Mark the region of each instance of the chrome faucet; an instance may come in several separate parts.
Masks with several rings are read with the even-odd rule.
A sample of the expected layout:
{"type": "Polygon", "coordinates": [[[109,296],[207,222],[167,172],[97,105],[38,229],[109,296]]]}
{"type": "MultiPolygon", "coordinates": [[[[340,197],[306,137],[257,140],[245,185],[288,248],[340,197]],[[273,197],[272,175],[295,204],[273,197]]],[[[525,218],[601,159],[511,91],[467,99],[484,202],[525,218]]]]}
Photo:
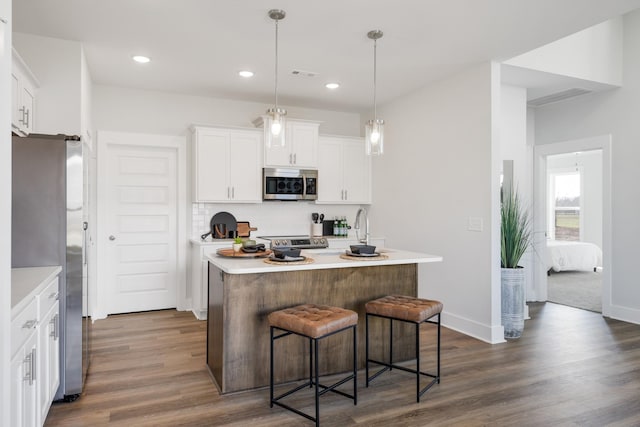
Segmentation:
{"type": "Polygon", "coordinates": [[[360,208],[357,212],[354,227],[356,233],[356,237],[359,243],[363,243],[369,245],[370,236],[369,229],[369,224],[368,215],[366,209],[360,208]],[[364,217],[364,239],[360,239],[360,227],[361,215],[365,216],[364,217]]]}

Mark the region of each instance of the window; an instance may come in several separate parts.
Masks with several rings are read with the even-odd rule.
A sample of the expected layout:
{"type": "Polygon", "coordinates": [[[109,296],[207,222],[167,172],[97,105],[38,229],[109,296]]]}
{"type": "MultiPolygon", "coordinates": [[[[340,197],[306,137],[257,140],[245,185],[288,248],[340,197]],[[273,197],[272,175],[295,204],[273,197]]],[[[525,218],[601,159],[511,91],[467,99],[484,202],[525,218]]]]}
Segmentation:
{"type": "Polygon", "coordinates": [[[551,237],[556,240],[575,241],[580,241],[581,229],[581,209],[580,196],[581,180],[580,171],[551,173],[551,191],[552,224],[551,237]]]}

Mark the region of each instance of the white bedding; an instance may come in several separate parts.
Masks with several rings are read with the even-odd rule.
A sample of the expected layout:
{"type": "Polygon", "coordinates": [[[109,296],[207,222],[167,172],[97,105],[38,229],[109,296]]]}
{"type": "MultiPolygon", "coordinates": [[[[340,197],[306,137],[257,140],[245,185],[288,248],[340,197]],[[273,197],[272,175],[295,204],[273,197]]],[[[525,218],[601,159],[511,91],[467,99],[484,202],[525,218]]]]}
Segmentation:
{"type": "Polygon", "coordinates": [[[575,270],[592,271],[597,267],[602,265],[602,251],[596,244],[585,242],[547,240],[547,270],[554,270],[555,272],[575,270]]]}

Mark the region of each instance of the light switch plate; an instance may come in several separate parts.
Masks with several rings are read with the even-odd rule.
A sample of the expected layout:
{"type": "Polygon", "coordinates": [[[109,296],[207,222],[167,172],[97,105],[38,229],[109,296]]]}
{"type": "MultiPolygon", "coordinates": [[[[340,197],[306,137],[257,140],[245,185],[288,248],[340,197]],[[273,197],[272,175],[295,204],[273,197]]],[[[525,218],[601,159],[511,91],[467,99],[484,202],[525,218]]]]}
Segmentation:
{"type": "Polygon", "coordinates": [[[468,222],[468,230],[471,231],[482,232],[483,230],[483,218],[479,217],[469,217],[468,222]]]}

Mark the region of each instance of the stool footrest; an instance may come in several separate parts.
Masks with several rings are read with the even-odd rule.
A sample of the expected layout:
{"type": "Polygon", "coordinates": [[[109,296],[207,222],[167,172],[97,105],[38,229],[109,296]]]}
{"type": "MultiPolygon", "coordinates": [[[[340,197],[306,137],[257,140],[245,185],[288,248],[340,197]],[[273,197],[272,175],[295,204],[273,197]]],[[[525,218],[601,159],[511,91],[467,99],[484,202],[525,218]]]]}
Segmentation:
{"type": "MultiPolygon", "coordinates": [[[[399,365],[395,364],[391,364],[371,359],[367,359],[367,363],[374,363],[385,367],[377,372],[371,376],[366,378],[366,386],[368,387],[369,383],[374,379],[383,373],[390,370],[395,369],[401,370],[407,372],[414,374],[418,374],[417,370],[409,368],[399,365]]],[[[434,384],[439,383],[440,378],[436,375],[421,371],[420,370],[419,374],[427,377],[434,378],[426,386],[419,391],[418,397],[422,396],[427,390],[431,388],[434,384]]]]}

